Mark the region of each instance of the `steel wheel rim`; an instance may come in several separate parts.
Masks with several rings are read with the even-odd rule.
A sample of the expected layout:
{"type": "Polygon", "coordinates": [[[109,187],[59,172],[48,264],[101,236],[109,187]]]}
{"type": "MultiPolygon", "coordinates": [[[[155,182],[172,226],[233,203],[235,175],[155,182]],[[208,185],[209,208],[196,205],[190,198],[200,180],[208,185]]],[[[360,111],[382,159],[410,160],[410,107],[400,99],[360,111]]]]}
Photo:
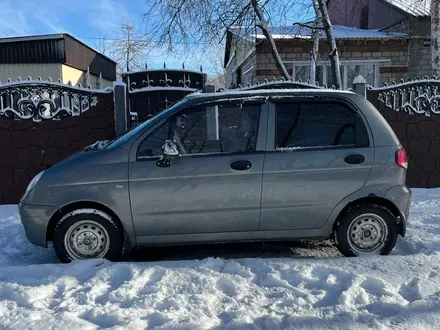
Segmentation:
{"type": "Polygon", "coordinates": [[[100,224],[91,220],[83,220],[72,225],[66,233],[64,239],[65,248],[69,256],[73,259],[79,259],[102,258],[107,254],[110,246],[110,239],[107,230],[100,224]]]}
{"type": "Polygon", "coordinates": [[[376,214],[369,213],[367,214],[363,214],[355,218],[351,223],[347,232],[347,238],[351,249],[357,253],[372,253],[379,252],[385,245],[388,234],[388,228],[384,219],[376,214]]]}

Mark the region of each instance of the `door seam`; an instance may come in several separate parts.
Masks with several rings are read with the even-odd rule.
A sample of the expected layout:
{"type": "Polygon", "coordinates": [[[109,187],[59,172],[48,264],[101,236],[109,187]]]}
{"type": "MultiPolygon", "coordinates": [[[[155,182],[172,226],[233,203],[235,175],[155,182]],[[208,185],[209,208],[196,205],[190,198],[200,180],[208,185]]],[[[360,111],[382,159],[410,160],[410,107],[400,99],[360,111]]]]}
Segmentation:
{"type": "Polygon", "coordinates": [[[265,163],[266,159],[267,151],[268,131],[270,115],[270,111],[272,106],[272,103],[268,102],[266,104],[267,109],[266,110],[266,125],[265,130],[266,128],[265,140],[264,144],[263,163],[261,177],[260,197],[259,218],[258,229],[256,230],[260,231],[261,227],[262,207],[263,198],[264,180],[265,163]]]}

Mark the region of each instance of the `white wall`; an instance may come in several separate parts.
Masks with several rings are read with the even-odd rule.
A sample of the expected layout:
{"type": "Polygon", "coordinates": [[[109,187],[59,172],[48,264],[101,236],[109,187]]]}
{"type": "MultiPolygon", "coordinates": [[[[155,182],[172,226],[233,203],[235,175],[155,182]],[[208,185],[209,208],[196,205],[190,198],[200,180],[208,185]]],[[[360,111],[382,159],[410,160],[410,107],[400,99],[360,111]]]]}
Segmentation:
{"type": "Polygon", "coordinates": [[[2,83],[6,82],[9,77],[12,81],[16,81],[20,76],[22,80],[26,80],[29,75],[34,79],[36,79],[40,76],[43,80],[47,80],[50,76],[54,82],[55,81],[63,77],[62,76],[61,64],[52,63],[50,64],[0,64],[0,80],[2,83]]]}

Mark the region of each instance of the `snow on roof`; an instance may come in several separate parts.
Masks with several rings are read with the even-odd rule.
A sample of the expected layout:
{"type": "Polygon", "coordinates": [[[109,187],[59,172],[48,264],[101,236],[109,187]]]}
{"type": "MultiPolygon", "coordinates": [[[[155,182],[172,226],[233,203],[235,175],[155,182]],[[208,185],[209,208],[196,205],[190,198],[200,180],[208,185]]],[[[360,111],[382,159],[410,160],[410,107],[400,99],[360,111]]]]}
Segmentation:
{"type": "Polygon", "coordinates": [[[431,0],[383,0],[386,2],[412,15],[417,17],[430,16],[430,10],[431,0]]]}
{"type": "MultiPolygon", "coordinates": [[[[388,32],[377,30],[368,30],[339,25],[333,25],[333,29],[335,34],[336,39],[392,39],[407,38],[409,35],[402,33],[388,32]]],[[[298,38],[307,39],[311,38],[312,33],[312,29],[308,27],[295,25],[296,26],[283,26],[271,27],[271,31],[274,39],[289,39],[298,38]]],[[[242,38],[253,41],[256,39],[263,39],[265,38],[261,31],[255,34],[254,32],[249,32],[236,28],[230,31],[230,32],[242,38]]],[[[325,38],[325,33],[323,30],[320,34],[320,38],[325,38]]]]}
{"type": "MultiPolygon", "coordinates": [[[[405,38],[409,36],[407,34],[391,32],[385,32],[377,30],[367,30],[350,27],[339,25],[334,25],[333,28],[336,39],[368,39],[383,38],[387,39],[394,38],[405,38]]],[[[308,27],[300,26],[290,26],[272,27],[271,31],[275,39],[306,38],[311,38],[312,33],[312,29],[308,27]]],[[[258,38],[264,38],[263,33],[254,34],[251,36],[258,38]]],[[[323,30],[320,34],[320,38],[325,38],[325,33],[323,30]]]]}

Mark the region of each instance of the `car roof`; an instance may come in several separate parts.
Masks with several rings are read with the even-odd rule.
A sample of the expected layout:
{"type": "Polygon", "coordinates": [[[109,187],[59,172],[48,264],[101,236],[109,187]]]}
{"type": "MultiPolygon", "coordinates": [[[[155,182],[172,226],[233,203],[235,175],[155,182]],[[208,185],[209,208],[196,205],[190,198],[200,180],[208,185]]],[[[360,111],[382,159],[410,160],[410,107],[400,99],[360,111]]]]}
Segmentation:
{"type": "Polygon", "coordinates": [[[340,96],[344,97],[356,95],[354,92],[341,90],[327,89],[258,89],[252,90],[225,90],[220,92],[210,93],[194,93],[190,94],[185,97],[188,101],[201,102],[213,100],[234,99],[250,98],[269,97],[274,96],[278,97],[301,96],[340,96]]]}

